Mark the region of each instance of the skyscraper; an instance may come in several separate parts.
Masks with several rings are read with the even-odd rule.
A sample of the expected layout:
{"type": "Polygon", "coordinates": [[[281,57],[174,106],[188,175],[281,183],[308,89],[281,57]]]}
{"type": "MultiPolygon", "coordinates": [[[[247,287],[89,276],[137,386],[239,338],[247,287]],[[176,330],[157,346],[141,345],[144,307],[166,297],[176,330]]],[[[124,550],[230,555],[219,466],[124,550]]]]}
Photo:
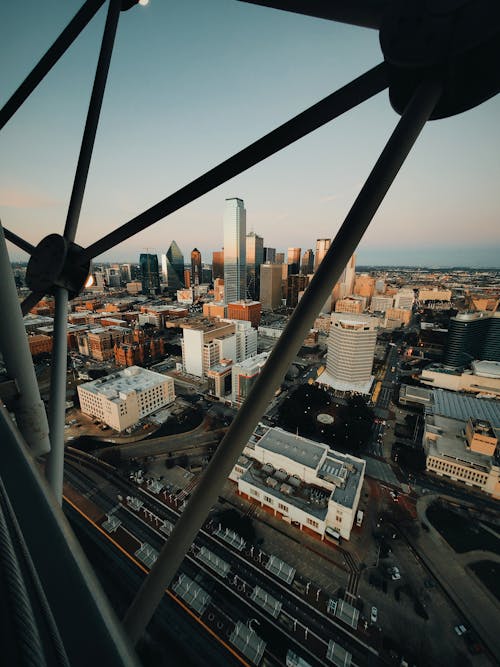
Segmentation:
{"type": "Polygon", "coordinates": [[[213,251],[212,270],[212,277],[213,281],[219,278],[224,278],[224,251],[223,249],[220,251],[213,251]]]}
{"type": "Polygon", "coordinates": [[[268,247],[264,247],[264,253],[263,262],[275,263],[276,259],[276,249],[274,248],[268,247]]]}
{"type": "Polygon", "coordinates": [[[343,271],[333,290],[332,297],[334,304],[338,299],[342,299],[353,294],[355,283],[355,254],[353,254],[343,271]]]}
{"type": "Polygon", "coordinates": [[[223,220],[224,240],[224,304],[244,299],[246,294],[246,213],[243,200],[238,198],[228,198],[226,202],[223,220]]]}
{"type": "Polygon", "coordinates": [[[323,259],[327,252],[331,244],[331,240],[329,238],[325,239],[317,239],[316,244],[316,252],[314,264],[314,271],[316,271],[319,265],[323,259]]]}
{"type": "Polygon", "coordinates": [[[265,263],[260,266],[260,299],[263,310],[273,310],[277,308],[281,305],[282,286],[282,265],[278,264],[265,263]]]}
{"type": "Polygon", "coordinates": [[[468,367],[473,360],[484,360],[500,362],[500,312],[493,313],[479,312],[472,313],[460,313],[450,319],[448,330],[448,338],[445,351],[444,364],[451,367],[468,367]]]}
{"type": "Polygon", "coordinates": [[[142,290],[144,294],[155,294],[159,292],[159,288],[160,282],[159,273],[158,258],[156,254],[141,253],[140,256],[140,263],[142,278],[142,290]]]}
{"type": "Polygon", "coordinates": [[[194,248],[191,253],[191,284],[195,286],[201,284],[202,264],[201,252],[196,248],[194,248]]]}
{"type": "Polygon", "coordinates": [[[246,255],[247,277],[247,290],[249,299],[259,300],[260,267],[263,262],[263,238],[251,231],[246,237],[246,255]]]}
{"type": "Polygon", "coordinates": [[[304,253],[302,260],[300,271],[301,274],[306,275],[312,274],[314,269],[314,253],[312,249],[307,249],[304,253]]]}
{"type": "Polygon", "coordinates": [[[181,289],[184,285],[184,257],[179,247],[175,241],[172,242],[166,254],[162,254],[162,272],[164,281],[166,282],[169,288],[176,289],[181,289]]]}
{"type": "Polygon", "coordinates": [[[301,248],[288,248],[287,255],[287,262],[289,266],[289,274],[291,275],[295,274],[295,275],[299,273],[301,252],[301,248]]]}

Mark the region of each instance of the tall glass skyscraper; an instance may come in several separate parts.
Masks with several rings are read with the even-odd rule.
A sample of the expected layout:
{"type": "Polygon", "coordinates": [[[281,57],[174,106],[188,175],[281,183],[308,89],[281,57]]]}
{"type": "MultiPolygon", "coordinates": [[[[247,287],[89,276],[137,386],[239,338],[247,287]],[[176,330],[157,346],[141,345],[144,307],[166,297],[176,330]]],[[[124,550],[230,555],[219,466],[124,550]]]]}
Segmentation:
{"type": "Polygon", "coordinates": [[[226,200],[223,222],[224,248],[224,303],[229,303],[245,298],[246,294],[246,213],[243,200],[238,198],[230,198],[226,200]]]}
{"type": "Polygon", "coordinates": [[[260,267],[263,262],[264,249],[263,242],[263,238],[251,231],[246,237],[246,255],[247,277],[247,287],[248,297],[254,300],[258,300],[260,292],[260,267]]]}
{"type": "Polygon", "coordinates": [[[327,252],[331,244],[331,239],[317,239],[316,244],[316,251],[314,263],[314,271],[316,271],[319,265],[323,259],[327,252]]]}
{"type": "Polygon", "coordinates": [[[157,294],[159,291],[159,287],[160,283],[159,274],[158,258],[156,254],[148,254],[144,253],[140,255],[140,263],[142,279],[142,290],[144,294],[157,294]]]}
{"type": "Polygon", "coordinates": [[[184,256],[174,239],[171,244],[166,254],[162,254],[162,272],[164,280],[170,288],[177,289],[184,287],[184,256]]]}

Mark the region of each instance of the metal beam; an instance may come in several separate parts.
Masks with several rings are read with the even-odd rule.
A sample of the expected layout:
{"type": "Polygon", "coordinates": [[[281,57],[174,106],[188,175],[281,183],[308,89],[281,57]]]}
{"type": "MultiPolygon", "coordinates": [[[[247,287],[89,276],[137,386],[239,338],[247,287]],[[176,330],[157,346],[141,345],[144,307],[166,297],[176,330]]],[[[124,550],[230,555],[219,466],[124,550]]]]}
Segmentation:
{"type": "Polygon", "coordinates": [[[85,249],[82,254],[82,263],[91,260],[179,209],[218,186],[303,137],[387,88],[386,66],[383,62],[277,128],[174,193],[105,236],[85,249]]]}
{"type": "Polygon", "coordinates": [[[122,0],[110,0],[94,81],[75,175],[64,231],[64,236],[70,241],[74,241],[78,223],[91,159],[109,68],[119,17],[121,10],[122,0]]]}
{"type": "Polygon", "coordinates": [[[0,129],[2,129],[42,80],[86,26],[97,12],[105,0],[87,0],[63,31],[11,97],[0,111],[0,129]]]}
{"type": "Polygon", "coordinates": [[[125,616],[124,625],[134,643],[139,639],[150,620],[166,589],[171,583],[184,557],[203,523],[209,509],[215,502],[226,479],[301,346],[316,317],[361,239],[410,150],[437,103],[442,89],[442,85],[433,81],[422,84],[412,98],[359,194],[324,258],[241,408],[219,446],[191,498],[176,524],[171,535],[125,616]]]}
{"type": "Polygon", "coordinates": [[[4,235],[7,240],[12,243],[16,245],[23,250],[29,254],[33,254],[35,247],[14,233],[5,228],[3,228],[4,235]]]}

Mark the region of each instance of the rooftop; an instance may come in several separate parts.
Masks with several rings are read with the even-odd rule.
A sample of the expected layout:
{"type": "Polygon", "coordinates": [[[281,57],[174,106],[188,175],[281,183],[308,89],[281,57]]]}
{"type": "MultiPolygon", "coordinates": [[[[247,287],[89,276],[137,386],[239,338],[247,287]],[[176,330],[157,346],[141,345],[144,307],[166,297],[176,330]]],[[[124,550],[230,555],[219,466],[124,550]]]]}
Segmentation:
{"type": "Polygon", "coordinates": [[[102,378],[82,384],[80,387],[97,395],[103,395],[110,400],[118,400],[121,394],[129,394],[133,392],[142,392],[164,383],[169,380],[166,376],[137,366],[131,366],[121,371],[116,372],[102,378]]]}
{"type": "Polygon", "coordinates": [[[436,415],[440,415],[465,422],[471,418],[489,421],[496,431],[500,430],[500,401],[487,399],[480,399],[450,391],[446,391],[441,389],[433,389],[433,405],[426,409],[436,415]]]}
{"type": "Polygon", "coordinates": [[[491,469],[493,457],[468,449],[464,435],[464,426],[461,420],[459,420],[435,414],[426,416],[426,430],[438,435],[437,440],[426,439],[429,455],[439,456],[444,457],[464,465],[487,471],[491,469]]]}

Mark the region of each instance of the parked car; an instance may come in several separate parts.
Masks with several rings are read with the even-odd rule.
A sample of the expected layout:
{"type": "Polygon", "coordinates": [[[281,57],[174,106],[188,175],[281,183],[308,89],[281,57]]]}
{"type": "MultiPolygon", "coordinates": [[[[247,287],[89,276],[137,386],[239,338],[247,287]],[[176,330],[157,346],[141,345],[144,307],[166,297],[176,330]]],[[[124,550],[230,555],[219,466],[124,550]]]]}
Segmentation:
{"type": "Polygon", "coordinates": [[[467,631],[465,626],[463,625],[456,625],[454,628],[455,633],[459,636],[463,635],[466,631],[467,631]]]}
{"type": "Polygon", "coordinates": [[[373,606],[372,605],[371,611],[371,615],[370,617],[371,623],[377,623],[378,613],[377,607],[373,606]]]}

